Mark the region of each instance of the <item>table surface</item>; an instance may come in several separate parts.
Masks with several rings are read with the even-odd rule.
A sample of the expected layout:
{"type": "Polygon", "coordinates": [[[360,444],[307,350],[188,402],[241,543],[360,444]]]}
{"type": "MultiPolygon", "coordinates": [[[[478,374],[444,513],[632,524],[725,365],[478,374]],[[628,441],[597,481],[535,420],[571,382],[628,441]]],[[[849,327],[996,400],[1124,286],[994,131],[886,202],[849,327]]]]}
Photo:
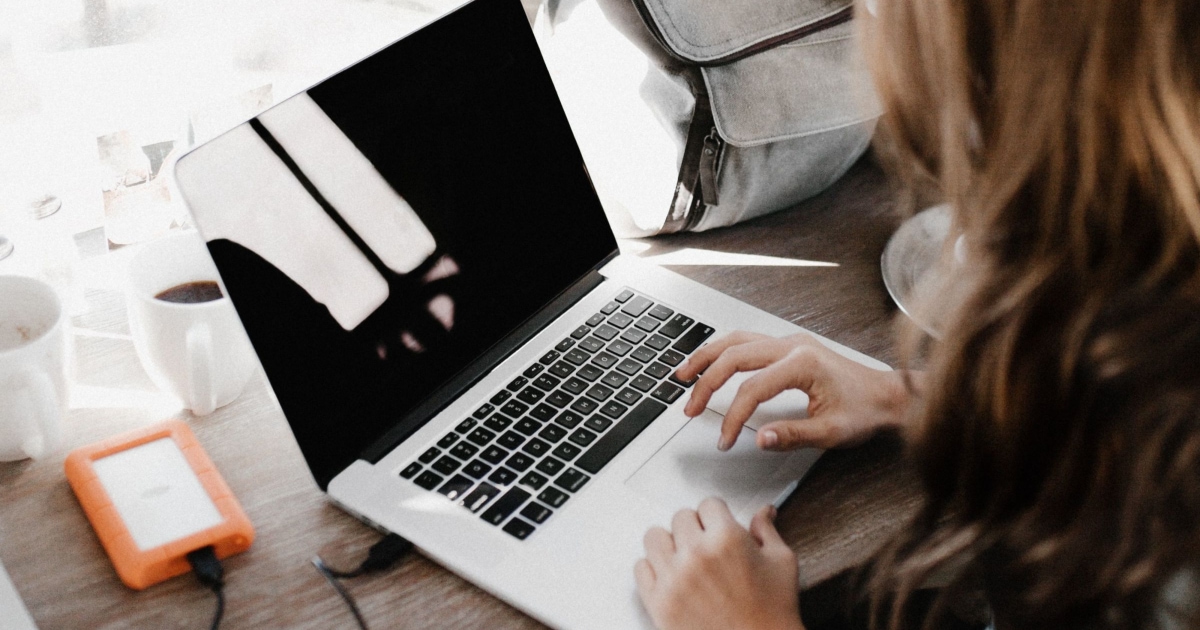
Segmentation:
{"type": "MultiPolygon", "coordinates": [[[[258,536],[250,551],[226,560],[226,627],[351,628],[349,610],[308,561],[318,552],[335,566],[353,567],[379,534],[331,505],[314,483],[261,373],[237,401],[202,419],[170,411],[141,368],[129,338],[122,296],[112,290],[90,289],[83,295],[88,307],[73,318],[74,345],[72,410],[66,423],[69,449],[177,414],[188,421],[256,526],[258,536]]],[[[884,176],[868,157],[828,192],[790,210],[724,230],[635,241],[627,244],[642,257],[675,263],[668,268],[894,366],[893,322],[897,314],[880,279],[879,260],[886,241],[899,222],[884,176]],[[752,264],[721,253],[766,255],[752,264]],[[795,260],[833,264],[806,266],[795,260]]],[[[137,593],[121,585],[64,479],[61,455],[43,460],[0,464],[0,556],[33,617],[41,628],[203,628],[214,610],[214,597],[186,575],[137,593]]],[[[880,439],[859,448],[826,453],[780,511],[779,528],[799,557],[802,585],[812,585],[865,559],[912,514],[920,497],[894,440],[880,439]]],[[[537,627],[537,622],[422,557],[414,554],[392,570],[347,582],[368,622],[376,627],[537,627]]]]}

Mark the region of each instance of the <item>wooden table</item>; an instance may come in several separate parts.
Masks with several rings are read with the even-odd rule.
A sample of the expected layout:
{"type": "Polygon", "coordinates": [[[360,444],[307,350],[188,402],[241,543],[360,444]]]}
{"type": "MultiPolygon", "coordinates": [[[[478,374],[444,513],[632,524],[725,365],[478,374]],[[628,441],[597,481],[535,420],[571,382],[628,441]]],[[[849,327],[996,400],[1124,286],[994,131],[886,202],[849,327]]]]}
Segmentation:
{"type": "MultiPolygon", "coordinates": [[[[317,552],[336,566],[354,566],[379,534],[329,504],[312,480],[284,419],[260,375],[239,400],[203,419],[185,416],[257,527],[257,541],[249,551],[226,561],[226,628],[319,628],[354,627],[348,609],[308,562],[317,552]]],[[[882,248],[898,223],[882,172],[867,158],[830,191],[791,210],[726,230],[648,240],[647,256],[688,248],[837,263],[833,266],[680,266],[673,270],[895,366],[891,324],[896,312],[884,289],[878,268],[882,248]]],[[[121,585],[64,479],[61,455],[47,460],[0,464],[0,557],[40,628],[205,628],[214,610],[214,598],[187,575],[139,593],[121,585]]],[[[803,584],[809,586],[863,560],[903,523],[917,505],[917,489],[901,462],[896,441],[878,440],[863,447],[824,455],[781,512],[778,526],[799,556],[803,584]]],[[[390,572],[362,577],[347,583],[369,623],[377,628],[536,627],[535,621],[425,559],[414,555],[390,572]]],[[[132,401],[152,398],[154,390],[138,363],[128,336],[122,297],[113,291],[88,291],[89,312],[76,318],[75,381],[95,390],[121,388],[132,401]]],[[[79,407],[70,412],[67,431],[71,449],[166,417],[151,404],[79,407]]]]}

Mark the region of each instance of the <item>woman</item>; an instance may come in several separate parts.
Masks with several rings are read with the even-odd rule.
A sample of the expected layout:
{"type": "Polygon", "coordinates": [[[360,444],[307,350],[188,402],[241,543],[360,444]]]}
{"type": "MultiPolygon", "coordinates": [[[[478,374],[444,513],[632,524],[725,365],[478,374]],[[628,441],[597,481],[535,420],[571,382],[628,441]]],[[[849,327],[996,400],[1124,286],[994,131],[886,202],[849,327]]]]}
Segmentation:
{"type": "MultiPolygon", "coordinates": [[[[956,308],[942,324],[942,338],[928,347],[928,371],[919,375],[877,373],[839,358],[804,337],[779,340],[736,334],[712,344],[679,370],[684,379],[702,372],[687,411],[698,414],[711,393],[736,371],[760,370],[740,391],[724,426],[725,446],[758,403],[790,387],[806,390],[811,398],[810,419],[765,427],[756,438],[763,449],[854,445],[887,427],[901,428],[927,496],[912,525],[874,561],[867,589],[878,627],[899,628],[914,590],[935,582],[982,591],[998,630],[1041,628],[1200,628],[1200,175],[1200,2],[1188,0],[880,0],[873,16],[860,11],[878,89],[887,109],[880,148],[910,192],[933,193],[951,204],[967,251],[956,308]]],[[[800,627],[795,560],[764,510],[744,531],[715,500],[645,535],[646,558],[635,567],[641,598],[661,627],[800,627]]],[[[926,622],[938,628],[942,601],[935,603],[926,622]]]]}

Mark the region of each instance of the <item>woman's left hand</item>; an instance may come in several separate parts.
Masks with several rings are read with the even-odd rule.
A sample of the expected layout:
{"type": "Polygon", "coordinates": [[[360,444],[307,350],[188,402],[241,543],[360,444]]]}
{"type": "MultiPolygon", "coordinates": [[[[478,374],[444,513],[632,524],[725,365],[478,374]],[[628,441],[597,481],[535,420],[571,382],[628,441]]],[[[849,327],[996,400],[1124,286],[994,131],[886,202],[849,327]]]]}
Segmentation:
{"type": "Polygon", "coordinates": [[[671,532],[655,526],[644,537],[646,556],[634,566],[640,598],[658,628],[716,629],[740,628],[802,630],[798,602],[798,568],[795,556],[774,527],[775,508],[767,505],[752,518],[749,531],[737,524],[725,502],[711,497],[701,503],[698,510],[682,510],[673,517],[671,532]]]}

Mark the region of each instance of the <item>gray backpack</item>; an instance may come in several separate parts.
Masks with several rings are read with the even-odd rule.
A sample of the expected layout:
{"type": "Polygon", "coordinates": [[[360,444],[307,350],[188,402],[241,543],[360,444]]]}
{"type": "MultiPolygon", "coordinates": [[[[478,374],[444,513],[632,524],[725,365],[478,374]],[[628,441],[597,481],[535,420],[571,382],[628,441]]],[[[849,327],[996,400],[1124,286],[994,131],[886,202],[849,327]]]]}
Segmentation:
{"type": "Polygon", "coordinates": [[[713,229],[784,209],[822,191],[843,175],[868,147],[880,110],[854,38],[851,0],[551,0],[541,8],[534,27],[592,177],[618,237],[713,229]]]}

